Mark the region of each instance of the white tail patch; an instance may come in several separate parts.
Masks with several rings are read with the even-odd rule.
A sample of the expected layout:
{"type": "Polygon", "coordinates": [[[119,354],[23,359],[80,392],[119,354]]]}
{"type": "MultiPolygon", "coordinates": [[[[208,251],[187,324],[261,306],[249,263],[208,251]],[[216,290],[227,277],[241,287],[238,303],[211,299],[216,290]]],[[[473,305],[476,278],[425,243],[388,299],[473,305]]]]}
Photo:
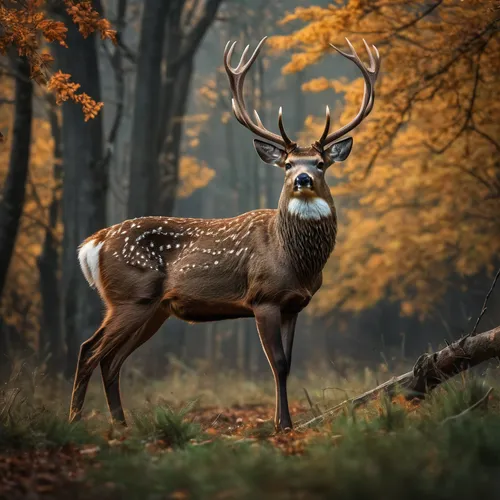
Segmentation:
{"type": "Polygon", "coordinates": [[[99,254],[104,242],[96,243],[93,239],[84,244],[80,246],[78,252],[78,257],[83,274],[91,287],[96,287],[99,289],[100,285],[99,266],[99,254]]]}
{"type": "Polygon", "coordinates": [[[332,215],[331,208],[327,202],[321,198],[315,197],[317,198],[309,199],[293,198],[289,201],[288,208],[289,213],[303,219],[318,220],[332,215]]]}

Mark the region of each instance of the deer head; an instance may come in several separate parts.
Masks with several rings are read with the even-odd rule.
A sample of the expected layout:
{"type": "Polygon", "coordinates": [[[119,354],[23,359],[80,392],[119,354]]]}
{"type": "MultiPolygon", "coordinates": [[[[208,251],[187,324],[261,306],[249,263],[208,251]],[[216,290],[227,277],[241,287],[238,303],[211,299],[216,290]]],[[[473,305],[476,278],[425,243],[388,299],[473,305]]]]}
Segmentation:
{"type": "Polygon", "coordinates": [[[230,63],[236,42],[226,44],[224,55],[224,64],[228,76],[233,97],[232,106],[235,116],[241,124],[266,141],[255,139],[254,146],[259,156],[265,163],[282,168],[285,172],[285,178],[282,198],[286,198],[289,211],[303,214],[308,218],[321,215],[322,210],[330,210],[328,201],[331,200],[330,190],[325,180],[325,170],[334,163],[345,160],[349,156],[353,142],[352,138],[339,139],[355,128],[372,110],[375,96],[374,87],[379,72],[381,59],[377,48],[372,46],[375,56],[367,43],[363,40],[369,56],[370,64],[367,68],[360,59],[351,43],[347,40],[351,53],[346,53],[331,45],[336,50],[343,56],[354,62],[361,71],[364,79],[364,94],[359,112],[350,122],[339,129],[330,133],[330,109],[326,106],[326,121],[324,130],[320,138],[308,147],[301,147],[289,138],[283,125],[282,108],[279,109],[278,124],[280,135],[273,133],[265,128],[256,110],[252,119],[246,108],[243,90],[245,76],[257,57],[267,37],[263,37],[248,61],[244,58],[250,46],[246,47],[237,66],[233,68],[230,63]],[[313,212],[300,210],[308,201],[315,201],[313,212]]]}

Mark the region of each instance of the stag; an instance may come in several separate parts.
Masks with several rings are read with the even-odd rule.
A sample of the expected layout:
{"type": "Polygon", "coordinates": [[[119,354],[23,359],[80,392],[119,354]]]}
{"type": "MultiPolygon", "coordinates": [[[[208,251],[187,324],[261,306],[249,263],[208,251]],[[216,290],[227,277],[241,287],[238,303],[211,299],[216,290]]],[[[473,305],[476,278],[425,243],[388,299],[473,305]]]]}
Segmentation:
{"type": "Polygon", "coordinates": [[[287,379],[291,369],[292,349],[297,317],[321,286],[323,269],[335,245],[337,226],[335,206],[324,176],[328,166],[347,158],[352,148],[352,137],[339,139],[359,125],[373,108],[375,83],[380,69],[380,57],[376,47],[365,45],[371,63],[365,67],[349,41],[350,54],[331,46],[358,67],[364,79],[364,93],[359,111],[352,121],[334,132],[330,132],[330,111],[326,106],[326,123],[321,137],[309,147],[301,147],[289,138],[284,128],[281,107],[278,122],[280,135],[265,129],[256,110],[252,119],[246,108],[244,96],[244,79],[266,41],[264,37],[249,59],[245,60],[247,45],[236,68],[230,63],[236,42],[226,44],[224,62],[233,98],[232,106],[236,119],[262,140],[254,139],[255,150],[265,163],[282,168],[284,172],[284,183],[277,209],[258,209],[233,218],[217,219],[178,218],[158,216],[135,218],[101,230],[88,238],[80,245],[78,255],[83,274],[91,286],[96,288],[106,307],[106,315],[98,330],[81,345],[75,376],[69,417],[72,421],[80,418],[88,383],[93,371],[100,365],[105,394],[113,421],[127,425],[120,397],[119,379],[120,369],[128,356],[156,333],[162,324],[171,316],[190,322],[202,322],[254,316],[261,343],[274,377],[276,393],[274,424],[277,430],[292,428],[287,397],[287,379]]]}

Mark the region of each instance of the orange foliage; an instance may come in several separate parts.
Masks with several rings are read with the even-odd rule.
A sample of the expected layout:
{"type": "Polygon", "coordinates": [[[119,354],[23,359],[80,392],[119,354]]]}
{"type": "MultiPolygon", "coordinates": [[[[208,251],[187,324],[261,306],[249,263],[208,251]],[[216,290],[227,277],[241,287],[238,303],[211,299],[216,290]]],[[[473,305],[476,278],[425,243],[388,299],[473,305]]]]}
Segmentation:
{"type": "MultiPolygon", "coordinates": [[[[9,47],[15,47],[20,56],[24,56],[30,61],[32,78],[40,84],[49,83],[49,88],[55,92],[58,103],[70,99],[82,105],[84,115],[87,120],[97,115],[103,103],[97,103],[84,93],[76,93],[77,85],[69,82],[69,75],[64,75],[59,72],[50,78],[49,71],[49,66],[53,59],[49,53],[43,51],[42,46],[43,42],[50,43],[58,43],[67,48],[66,41],[67,27],[61,22],[47,18],[46,0],[0,0],[0,54],[6,54],[9,47]]],[[[116,32],[112,30],[109,21],[102,18],[92,7],[91,1],[84,1],[64,0],[67,12],[78,26],[80,33],[85,37],[98,30],[102,39],[110,39],[116,43],[116,32]]]]}
{"type": "Polygon", "coordinates": [[[116,31],[111,28],[111,25],[108,20],[100,17],[99,13],[93,9],[91,1],[86,1],[64,0],[67,7],[67,12],[71,17],[74,23],[78,25],[80,33],[86,38],[95,31],[99,31],[102,39],[110,39],[116,44],[116,31]]]}
{"type": "Polygon", "coordinates": [[[70,81],[71,75],[63,73],[59,70],[51,79],[48,84],[49,90],[54,90],[56,97],[56,103],[59,104],[64,101],[70,100],[81,104],[85,119],[85,121],[95,117],[103,106],[103,102],[97,102],[91,98],[87,93],[76,93],[80,86],[80,85],[70,81]]]}
{"type": "MultiPolygon", "coordinates": [[[[295,49],[295,53],[283,72],[299,71],[326,56],[332,65],[341,58],[330,47],[330,42],[343,49],[347,35],[363,58],[362,37],[379,48],[382,56],[382,73],[378,83],[374,111],[354,133],[354,149],[348,162],[331,167],[333,191],[340,212],[339,243],[327,268],[323,287],[315,303],[316,309],[325,311],[337,306],[350,310],[360,310],[387,296],[400,302],[402,314],[425,314],[438,304],[454,275],[472,275],[483,270],[492,271],[500,251],[500,232],[498,221],[500,210],[500,53],[499,12],[494,3],[483,0],[418,2],[406,1],[396,3],[383,0],[337,0],[335,6],[299,8],[284,18],[283,23],[302,21],[303,27],[288,36],[276,37],[270,41],[277,49],[295,49]]],[[[328,91],[324,99],[331,98],[333,89],[345,95],[344,107],[337,107],[335,126],[345,123],[356,114],[362,98],[363,82],[321,78],[304,85],[306,91],[328,91]]],[[[316,140],[325,122],[308,117],[304,137],[316,140]]]]}
{"type": "Polygon", "coordinates": [[[178,195],[183,198],[191,195],[196,190],[206,186],[215,175],[215,171],[208,167],[206,163],[192,156],[182,156],[180,160],[179,171],[180,185],[178,191],[178,195]]]}

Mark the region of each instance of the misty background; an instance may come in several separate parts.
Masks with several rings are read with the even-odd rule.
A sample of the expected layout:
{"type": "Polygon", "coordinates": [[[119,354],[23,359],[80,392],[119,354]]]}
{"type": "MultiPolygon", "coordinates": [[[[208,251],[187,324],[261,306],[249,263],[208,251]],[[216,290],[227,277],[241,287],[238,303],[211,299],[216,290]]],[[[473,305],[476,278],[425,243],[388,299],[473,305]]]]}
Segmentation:
{"type": "MultiPolygon", "coordinates": [[[[253,135],[232,116],[228,81],[221,62],[226,41],[238,40],[233,65],[247,43],[253,49],[263,36],[288,34],[298,27],[293,23],[279,24],[285,13],[303,4],[299,1],[201,0],[105,0],[92,3],[118,30],[118,46],[93,34],[85,40],[72,22],[68,22],[68,48],[54,46],[55,67],[71,75],[92,98],[105,104],[97,116],[85,123],[80,107],[71,102],[58,107],[49,93],[33,86],[33,119],[18,122],[31,129],[38,146],[32,147],[30,169],[38,169],[44,176],[28,175],[28,200],[40,220],[23,220],[11,263],[1,260],[4,271],[0,325],[0,374],[7,377],[16,359],[33,359],[52,373],[72,377],[79,347],[99,326],[103,308],[97,293],[89,288],[77,264],[76,246],[95,231],[128,218],[146,215],[216,218],[229,217],[258,208],[276,208],[284,173],[261,162],[253,148],[253,135]],[[46,162],[37,162],[34,155],[43,158],[41,143],[50,146],[46,162]]],[[[356,314],[334,308],[320,316],[304,312],[299,316],[294,347],[294,372],[324,365],[342,373],[347,366],[386,365],[390,371],[395,365],[461,336],[473,327],[491,283],[491,274],[484,273],[470,277],[451,277],[452,284],[432,314],[425,318],[400,315],[400,304],[387,298],[356,314]]],[[[187,370],[234,369],[253,377],[269,373],[252,318],[192,325],[171,318],[150,341],[132,355],[125,369],[139,369],[148,377],[162,377],[175,367],[187,370]]],[[[343,105],[343,96],[332,91],[305,93],[301,85],[315,77],[357,79],[355,66],[334,54],[295,74],[282,74],[282,67],[290,60],[290,52],[273,50],[268,43],[247,77],[247,108],[256,108],[268,129],[277,130],[278,109],[282,105],[286,130],[293,139],[301,136],[307,116],[323,117],[325,104],[338,113],[343,105]]],[[[29,68],[19,67],[14,73],[7,62],[2,67],[3,95],[11,95],[13,81],[29,74],[29,68]]],[[[481,323],[481,330],[498,324],[500,297],[493,295],[481,323]]],[[[1,114],[11,117],[14,101],[6,98],[0,103],[1,114]]],[[[8,137],[13,125],[4,118],[1,132],[8,137]]],[[[343,200],[335,200],[341,218],[343,200]]],[[[6,183],[7,161],[0,180],[6,183]]],[[[330,2],[317,0],[314,4],[326,7],[330,2]]],[[[332,187],[338,181],[331,175],[328,181],[332,187]]],[[[357,155],[355,132],[352,155],[357,155]]],[[[1,158],[13,162],[7,151],[1,158]]]]}

